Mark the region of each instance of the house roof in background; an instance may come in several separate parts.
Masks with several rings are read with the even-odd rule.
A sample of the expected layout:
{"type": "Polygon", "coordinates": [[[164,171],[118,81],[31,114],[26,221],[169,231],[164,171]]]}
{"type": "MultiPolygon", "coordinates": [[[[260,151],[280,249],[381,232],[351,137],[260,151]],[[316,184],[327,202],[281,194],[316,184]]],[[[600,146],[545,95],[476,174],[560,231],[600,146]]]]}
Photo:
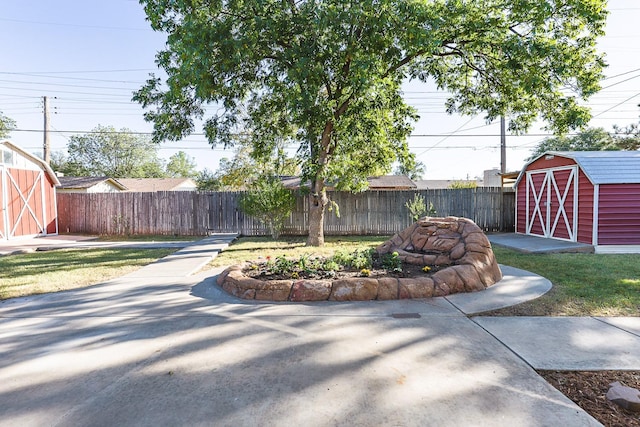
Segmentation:
{"type": "Polygon", "coordinates": [[[482,181],[474,180],[460,180],[453,179],[449,180],[419,180],[415,181],[418,190],[437,189],[445,189],[450,188],[451,185],[455,183],[465,183],[463,184],[472,183],[476,183],[479,187],[482,183],[482,181]]]}
{"type": "MultiPolygon", "coordinates": [[[[394,189],[416,189],[416,184],[405,175],[388,175],[384,176],[367,178],[369,185],[369,190],[394,189]]],[[[280,178],[284,187],[290,189],[298,189],[301,185],[301,178],[296,176],[282,176],[280,178]]],[[[326,187],[333,188],[329,183],[326,187]]]]}
{"type": "Polygon", "coordinates": [[[367,179],[369,183],[369,189],[373,190],[385,188],[400,189],[415,189],[416,185],[408,176],[404,175],[386,175],[384,176],[374,177],[370,177],[367,179]]]}
{"type": "Polygon", "coordinates": [[[105,182],[107,182],[122,191],[126,191],[129,189],[117,180],[112,178],[106,177],[59,177],[60,185],[59,189],[87,189],[105,182]]]}
{"type": "Polygon", "coordinates": [[[190,178],[119,178],[118,181],[127,187],[129,191],[136,192],[173,191],[183,189],[189,190],[197,187],[196,183],[190,178]]]}

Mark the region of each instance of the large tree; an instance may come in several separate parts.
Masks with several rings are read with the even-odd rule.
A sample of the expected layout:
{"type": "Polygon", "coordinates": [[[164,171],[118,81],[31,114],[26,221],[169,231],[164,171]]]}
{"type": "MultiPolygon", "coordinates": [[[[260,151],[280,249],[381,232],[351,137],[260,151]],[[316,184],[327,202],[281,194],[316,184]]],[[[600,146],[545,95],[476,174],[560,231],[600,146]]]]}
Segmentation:
{"type": "Polygon", "coordinates": [[[502,115],[509,116],[511,131],[522,131],[539,117],[560,133],[587,123],[589,112],[578,101],[596,92],[604,63],[595,50],[596,37],[602,35],[606,17],[605,0],[367,0],[363,1],[331,0],[252,0],[236,1],[192,0],[188,1],[140,0],[153,29],[167,34],[166,48],[157,54],[157,64],[168,75],[165,80],[152,76],[133,98],[149,108],[145,117],[154,123],[154,140],[177,140],[194,131],[195,120],[204,119],[204,131],[211,143],[231,144],[247,132],[255,149],[270,151],[274,142],[282,139],[299,143],[304,176],[311,182],[308,244],[323,244],[323,216],[329,201],[325,189],[328,182],[342,189],[363,189],[367,176],[388,172],[395,160],[403,161],[409,154],[406,139],[417,116],[402,98],[401,84],[408,79],[434,82],[438,87],[451,93],[446,110],[470,115],[485,112],[488,122],[502,115]]]}
{"type": "Polygon", "coordinates": [[[157,145],[144,135],[138,135],[125,128],[118,131],[113,127],[107,126],[98,126],[89,133],[70,137],[67,149],[69,155],[66,160],[72,167],[68,168],[77,176],[106,176],[116,178],[140,178],[165,177],[164,164],[157,154],[157,145]]]}

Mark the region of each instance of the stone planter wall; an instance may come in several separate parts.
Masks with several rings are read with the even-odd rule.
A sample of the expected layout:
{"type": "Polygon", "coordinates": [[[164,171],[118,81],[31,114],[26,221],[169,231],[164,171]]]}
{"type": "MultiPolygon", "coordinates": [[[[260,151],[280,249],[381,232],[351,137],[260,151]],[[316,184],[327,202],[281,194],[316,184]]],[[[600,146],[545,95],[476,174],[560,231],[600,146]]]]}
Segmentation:
{"type": "Polygon", "coordinates": [[[381,300],[426,298],[464,292],[480,291],[500,280],[502,275],[488,240],[482,231],[470,220],[464,218],[449,217],[445,218],[423,218],[402,232],[397,234],[376,249],[379,254],[396,252],[404,262],[421,265],[450,265],[429,277],[407,278],[375,278],[363,277],[332,280],[260,280],[248,277],[242,273],[243,265],[231,266],[218,276],[217,282],[225,291],[239,298],[272,301],[336,301],[381,300]]]}

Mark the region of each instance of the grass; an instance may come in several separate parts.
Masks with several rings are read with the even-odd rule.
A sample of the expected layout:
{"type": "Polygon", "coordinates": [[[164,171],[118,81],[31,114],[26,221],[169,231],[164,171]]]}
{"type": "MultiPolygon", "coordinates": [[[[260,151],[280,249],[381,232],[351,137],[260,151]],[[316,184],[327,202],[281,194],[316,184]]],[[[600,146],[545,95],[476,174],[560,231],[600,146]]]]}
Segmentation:
{"type": "Polygon", "coordinates": [[[376,247],[388,239],[387,237],[373,236],[325,236],[325,247],[305,247],[306,237],[294,237],[288,236],[286,239],[275,241],[267,237],[242,237],[238,239],[222,252],[210,263],[208,267],[216,267],[236,264],[269,256],[273,258],[282,255],[293,258],[297,258],[304,254],[311,255],[326,256],[331,255],[338,249],[351,251],[360,248],[376,247]]]}
{"type": "Polygon", "coordinates": [[[552,290],[540,298],[512,307],[491,312],[490,315],[607,316],[640,316],[640,254],[581,254],[577,253],[545,254],[526,254],[500,247],[494,247],[494,252],[499,263],[530,271],[549,279],[553,285],[552,290]]]}
{"type": "Polygon", "coordinates": [[[0,257],[0,299],[4,299],[44,293],[54,292],[87,286],[129,273],[175,251],[175,249],[132,249],[111,248],[107,249],[90,249],[62,250],[30,253],[0,257]]]}

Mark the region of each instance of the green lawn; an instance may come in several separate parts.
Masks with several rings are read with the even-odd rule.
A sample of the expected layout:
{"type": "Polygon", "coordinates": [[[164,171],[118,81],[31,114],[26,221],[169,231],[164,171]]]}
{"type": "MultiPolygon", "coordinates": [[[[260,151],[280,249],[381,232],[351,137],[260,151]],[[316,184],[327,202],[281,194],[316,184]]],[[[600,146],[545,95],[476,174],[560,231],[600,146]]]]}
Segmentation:
{"type": "Polygon", "coordinates": [[[499,263],[533,272],[549,279],[554,285],[550,292],[538,299],[510,308],[493,312],[490,314],[503,315],[555,315],[578,316],[582,315],[605,316],[640,316],[640,254],[573,254],[569,253],[555,254],[525,254],[499,247],[494,247],[494,252],[499,263]]]}
{"type": "Polygon", "coordinates": [[[54,292],[87,286],[129,273],[175,251],[175,249],[131,249],[112,248],[108,249],[89,249],[61,250],[12,255],[0,257],[0,299],[4,299],[36,294],[54,292]]]}

